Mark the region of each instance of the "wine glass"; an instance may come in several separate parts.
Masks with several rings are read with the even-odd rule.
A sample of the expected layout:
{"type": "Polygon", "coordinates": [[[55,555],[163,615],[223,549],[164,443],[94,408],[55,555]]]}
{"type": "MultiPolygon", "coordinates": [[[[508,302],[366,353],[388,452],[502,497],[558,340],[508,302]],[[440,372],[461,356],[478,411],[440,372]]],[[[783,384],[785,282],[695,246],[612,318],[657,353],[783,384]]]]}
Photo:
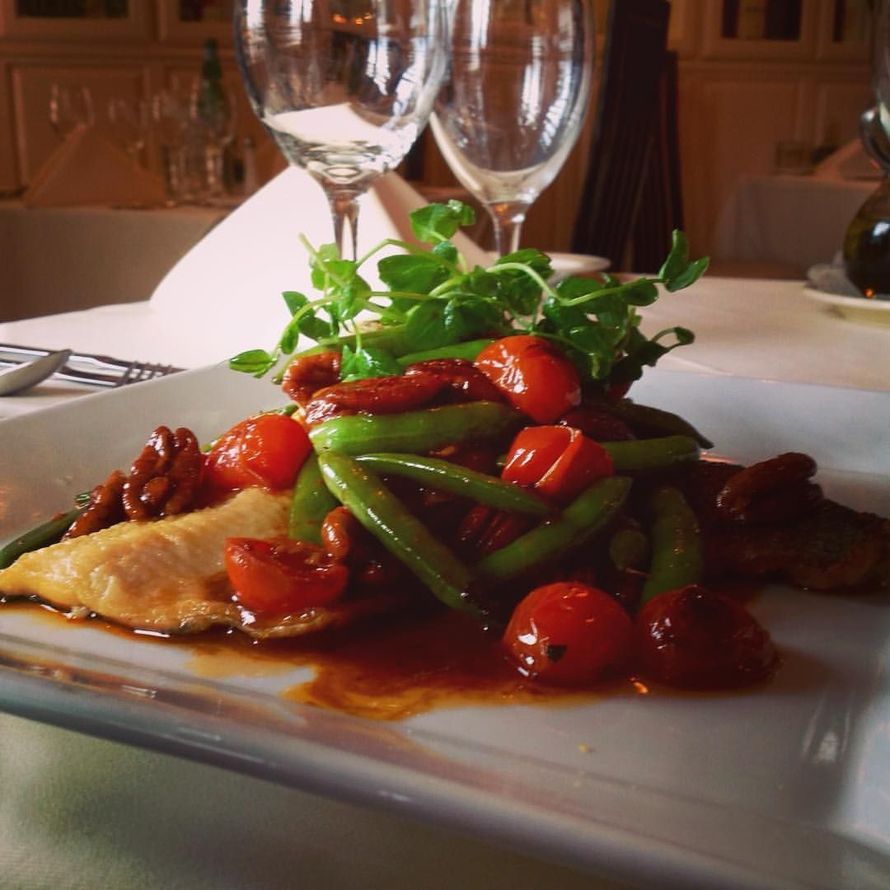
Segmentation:
{"type": "Polygon", "coordinates": [[[87,86],[68,86],[54,82],[50,88],[50,94],[48,110],[50,123],[59,138],[64,139],[79,126],[92,126],[95,122],[94,106],[91,91],[87,86]]]}
{"type": "Polygon", "coordinates": [[[131,100],[115,97],[109,100],[107,108],[108,123],[112,136],[124,149],[134,162],[141,165],[141,155],[145,147],[149,123],[149,108],[148,103],[141,99],[131,100]]]}
{"type": "Polygon", "coordinates": [[[518,250],[521,228],[529,207],[556,176],[579,135],[589,97],[594,55],[593,19],[590,0],[453,0],[450,26],[451,74],[436,102],[430,124],[442,154],[460,183],[486,207],[493,221],[497,251],[501,255],[518,250]]]}
{"type": "Polygon", "coordinates": [[[235,15],[236,56],[254,110],[272,134],[290,163],[306,169],[324,189],[332,211],[335,239],[342,256],[356,257],[359,201],[375,179],[399,164],[425,125],[447,69],[447,0],[239,0],[235,15]]]}
{"type": "Polygon", "coordinates": [[[177,84],[157,91],[151,98],[151,125],[158,145],[161,167],[168,198],[174,205],[187,198],[185,159],[185,146],[189,123],[189,101],[180,91],[177,84]]]}

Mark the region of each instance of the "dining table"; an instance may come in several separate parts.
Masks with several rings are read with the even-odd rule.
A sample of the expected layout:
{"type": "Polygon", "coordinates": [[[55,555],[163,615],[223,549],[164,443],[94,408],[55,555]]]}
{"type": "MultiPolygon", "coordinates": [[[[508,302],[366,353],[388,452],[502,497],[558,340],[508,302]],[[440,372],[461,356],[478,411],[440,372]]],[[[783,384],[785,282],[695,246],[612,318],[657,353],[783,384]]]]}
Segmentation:
{"type": "MultiPolygon", "coordinates": [[[[0,885],[11,890],[82,890],[89,887],[195,890],[387,888],[475,888],[619,890],[636,886],[692,886],[617,859],[597,866],[549,855],[546,846],[517,846],[509,832],[480,832],[446,811],[431,820],[416,818],[408,800],[381,786],[355,797],[347,787],[325,794],[308,775],[302,786],[274,781],[246,761],[236,767],[202,755],[200,744],[184,756],[162,743],[131,738],[125,726],[96,729],[47,709],[0,715],[0,885]]],[[[890,392],[890,326],[846,319],[806,297],[803,281],[707,277],[640,310],[643,329],[650,334],[680,324],[694,330],[695,342],[669,353],[648,375],[679,371],[702,379],[715,388],[739,379],[827,388],[832,392],[890,392]]],[[[217,327],[209,323],[200,337],[184,336],[164,300],[151,299],[0,323],[0,343],[138,356],[188,369],[224,364],[233,351],[258,345],[256,337],[279,328],[278,316],[250,330],[238,331],[239,312],[223,313],[217,327]]],[[[0,451],[5,437],[16,435],[19,422],[46,410],[50,420],[60,406],[101,404],[95,387],[50,380],[23,394],[0,399],[0,451]]],[[[890,857],[874,866],[890,880],[890,857]]],[[[252,268],[262,270],[261,254],[252,268]]]]}
{"type": "Polygon", "coordinates": [[[860,207],[877,189],[881,178],[875,173],[861,172],[857,175],[844,175],[836,169],[830,168],[801,174],[783,173],[752,174],[741,177],[733,188],[716,221],[711,252],[716,262],[769,264],[787,277],[805,277],[808,269],[815,264],[831,263],[842,249],[845,231],[860,207]]]}
{"type": "Polygon", "coordinates": [[[167,272],[232,209],[229,204],[161,206],[117,206],[99,205],[31,207],[19,199],[0,200],[0,267],[4,279],[0,283],[0,320],[6,321],[112,304],[141,301],[149,298],[167,272]]]}

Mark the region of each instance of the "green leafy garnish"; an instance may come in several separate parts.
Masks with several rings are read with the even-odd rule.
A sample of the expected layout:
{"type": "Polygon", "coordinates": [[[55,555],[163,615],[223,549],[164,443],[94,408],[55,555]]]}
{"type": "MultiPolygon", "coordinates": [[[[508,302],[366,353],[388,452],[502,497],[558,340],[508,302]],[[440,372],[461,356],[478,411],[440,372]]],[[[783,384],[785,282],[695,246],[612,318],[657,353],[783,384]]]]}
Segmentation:
{"type": "Polygon", "coordinates": [[[707,269],[708,258],[690,260],[688,241],[683,233],[675,230],[671,249],[657,275],[624,282],[608,274],[598,279],[571,277],[551,286],[551,259],[541,251],[527,248],[502,257],[489,267],[469,266],[451,241],[457,230],[474,222],[473,208],[457,201],[423,207],[411,215],[412,232],[426,247],[388,238],[356,262],[342,259],[333,243],[314,248],[303,239],[310,256],[311,280],[319,295],[313,299],[293,290],[282,294],[291,318],[273,350],[252,349],[231,359],[230,368],[262,377],[294,351],[301,335],[326,348],[340,348],[343,381],[400,374],[405,366],[397,360],[405,354],[441,350],[469,341],[515,333],[534,333],[558,344],[577,366],[586,384],[630,383],[672,349],[693,342],[693,333],[682,327],[669,328],[648,339],[639,329],[640,317],[636,309],[652,304],[659,296],[659,285],[672,292],[692,285],[707,269]],[[403,252],[384,257],[377,264],[378,277],[387,289],[376,292],[359,271],[381,249],[397,247],[403,252]],[[377,317],[377,329],[363,332],[358,317],[377,317]]]}

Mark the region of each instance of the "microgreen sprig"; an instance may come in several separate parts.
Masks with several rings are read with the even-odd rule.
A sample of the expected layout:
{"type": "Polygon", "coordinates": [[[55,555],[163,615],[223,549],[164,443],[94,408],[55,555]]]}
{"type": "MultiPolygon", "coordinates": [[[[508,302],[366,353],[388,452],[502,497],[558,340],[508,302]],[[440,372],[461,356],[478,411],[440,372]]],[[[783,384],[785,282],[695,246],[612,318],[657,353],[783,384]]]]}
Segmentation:
{"type": "Polygon", "coordinates": [[[342,379],[349,380],[402,373],[399,355],[444,347],[481,337],[520,333],[534,333],[558,343],[578,367],[586,383],[630,383],[671,349],[693,342],[693,332],[681,327],[668,328],[648,339],[639,329],[639,309],[658,299],[660,285],[672,292],[693,284],[707,269],[708,258],[690,260],[688,241],[681,231],[674,232],[672,248],[656,276],[623,282],[608,274],[599,279],[571,277],[551,286],[552,264],[546,253],[529,248],[506,255],[487,268],[469,266],[451,241],[457,230],[474,222],[473,208],[457,201],[423,207],[411,215],[412,232],[423,246],[388,238],[355,262],[341,258],[332,243],[315,248],[302,238],[310,257],[312,286],[320,293],[314,300],[295,290],[282,294],[291,317],[273,350],[252,349],[231,359],[230,368],[262,377],[295,349],[301,334],[324,348],[340,348],[342,379]],[[377,264],[378,277],[387,289],[375,291],[358,271],[380,251],[396,246],[402,253],[385,256],[377,264]],[[378,324],[375,331],[364,330],[358,319],[376,316],[378,324]]]}

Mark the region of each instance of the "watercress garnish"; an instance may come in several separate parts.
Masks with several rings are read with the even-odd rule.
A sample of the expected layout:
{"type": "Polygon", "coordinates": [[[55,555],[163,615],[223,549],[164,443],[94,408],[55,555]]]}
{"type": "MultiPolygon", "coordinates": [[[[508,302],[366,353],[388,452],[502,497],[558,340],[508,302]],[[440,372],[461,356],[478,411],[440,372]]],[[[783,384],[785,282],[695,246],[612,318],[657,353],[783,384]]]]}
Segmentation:
{"type": "Polygon", "coordinates": [[[630,383],[672,349],[693,342],[693,332],[681,327],[668,328],[648,339],[640,330],[638,308],[652,304],[659,296],[659,285],[672,292],[692,285],[707,269],[708,258],[690,260],[688,241],[683,233],[675,230],[671,249],[657,275],[624,282],[608,274],[596,279],[570,276],[553,287],[551,259],[541,251],[526,248],[502,257],[486,268],[468,265],[451,240],[458,230],[475,222],[472,208],[458,201],[425,206],[411,214],[412,231],[422,246],[388,238],[357,261],[342,259],[332,243],[315,248],[303,239],[310,256],[311,280],[319,295],[313,299],[293,290],[282,294],[291,317],[273,350],[252,349],[231,359],[230,368],[262,377],[296,349],[300,335],[342,353],[341,376],[344,381],[402,373],[399,355],[446,347],[479,337],[521,333],[537,334],[557,342],[578,367],[586,383],[630,383]],[[358,271],[379,252],[395,245],[403,252],[379,259],[377,273],[386,290],[375,290],[358,271]],[[376,330],[367,331],[358,320],[376,317],[376,330]]]}

